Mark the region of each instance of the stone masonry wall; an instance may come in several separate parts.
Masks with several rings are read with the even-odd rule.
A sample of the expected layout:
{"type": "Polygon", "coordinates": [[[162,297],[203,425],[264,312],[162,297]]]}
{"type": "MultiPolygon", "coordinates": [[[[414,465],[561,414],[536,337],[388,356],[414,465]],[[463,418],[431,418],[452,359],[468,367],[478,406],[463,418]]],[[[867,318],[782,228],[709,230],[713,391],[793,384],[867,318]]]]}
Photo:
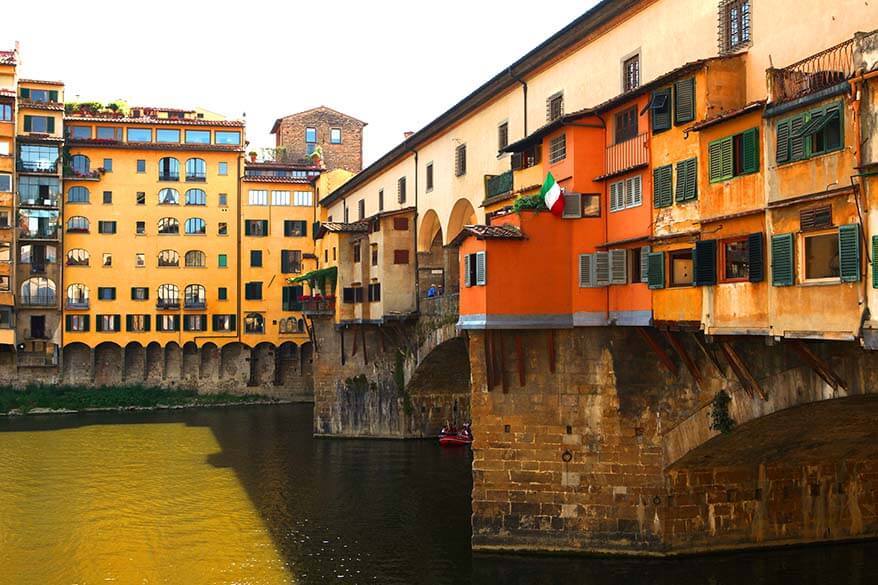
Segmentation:
{"type": "Polygon", "coordinates": [[[331,170],[344,169],[355,173],[362,170],[362,138],[364,124],[354,118],[327,108],[321,107],[282,118],[276,137],[276,145],[285,149],[290,160],[307,159],[305,131],[309,126],[317,130],[317,142],[322,148],[326,168],[331,170]],[[341,144],[330,144],[330,128],[341,128],[341,144]]]}

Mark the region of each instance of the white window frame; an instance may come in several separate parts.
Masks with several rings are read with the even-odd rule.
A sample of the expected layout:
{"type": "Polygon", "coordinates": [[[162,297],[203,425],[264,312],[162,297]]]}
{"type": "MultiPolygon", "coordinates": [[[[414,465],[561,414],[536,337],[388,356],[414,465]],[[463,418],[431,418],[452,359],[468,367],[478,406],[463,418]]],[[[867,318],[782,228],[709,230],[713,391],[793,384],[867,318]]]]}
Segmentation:
{"type": "Polygon", "coordinates": [[[628,209],[642,206],[643,202],[642,189],[642,174],[631,177],[610,183],[608,190],[609,207],[611,212],[616,212],[628,209]]]}
{"type": "Polygon", "coordinates": [[[293,206],[304,206],[309,207],[313,206],[313,193],[310,191],[295,191],[293,195],[293,206]]]}
{"type": "Polygon", "coordinates": [[[248,204],[252,206],[268,206],[268,198],[269,190],[256,190],[250,189],[248,196],[248,204]]]}
{"type": "Polygon", "coordinates": [[[292,202],[291,196],[291,192],[287,190],[286,191],[278,190],[273,190],[271,193],[271,206],[290,206],[292,202]]]}

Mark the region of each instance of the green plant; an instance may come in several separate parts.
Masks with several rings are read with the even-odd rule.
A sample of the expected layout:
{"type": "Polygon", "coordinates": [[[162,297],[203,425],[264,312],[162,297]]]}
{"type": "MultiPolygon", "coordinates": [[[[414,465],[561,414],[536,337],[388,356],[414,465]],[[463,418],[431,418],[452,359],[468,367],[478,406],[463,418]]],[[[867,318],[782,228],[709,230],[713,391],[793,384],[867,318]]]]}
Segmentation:
{"type": "Polygon", "coordinates": [[[729,407],[731,400],[730,394],[721,389],[715,396],[711,403],[711,409],[710,416],[711,418],[710,429],[718,431],[723,434],[731,432],[736,424],[729,411],[729,407]]]}
{"type": "Polygon", "coordinates": [[[347,378],[344,382],[346,390],[349,392],[353,392],[357,394],[365,394],[369,388],[374,386],[374,384],[371,385],[365,375],[361,374],[351,378],[347,378]]]}
{"type": "Polygon", "coordinates": [[[529,210],[534,210],[538,211],[547,209],[544,198],[538,194],[533,196],[520,197],[516,199],[513,205],[513,210],[517,212],[529,210]]]}

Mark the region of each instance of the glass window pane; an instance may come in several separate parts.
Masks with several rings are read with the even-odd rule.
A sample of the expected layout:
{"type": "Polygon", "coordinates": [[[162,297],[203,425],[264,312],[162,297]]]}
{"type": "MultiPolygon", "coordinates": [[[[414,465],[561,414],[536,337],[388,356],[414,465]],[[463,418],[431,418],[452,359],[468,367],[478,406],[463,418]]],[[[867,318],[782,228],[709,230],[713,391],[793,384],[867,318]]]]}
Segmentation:
{"type": "Polygon", "coordinates": [[[215,131],[215,144],[238,145],[241,143],[241,136],[240,132],[236,131],[215,131]]]}
{"type": "Polygon", "coordinates": [[[180,143],[180,131],[171,129],[158,129],[156,132],[156,142],[165,143],[180,143]]]}
{"type": "Polygon", "coordinates": [[[129,128],[127,131],[127,142],[152,142],[152,133],[151,129],[129,128]]]}
{"type": "Polygon", "coordinates": [[[185,142],[188,144],[210,144],[210,131],[204,130],[185,130],[185,142]]]}

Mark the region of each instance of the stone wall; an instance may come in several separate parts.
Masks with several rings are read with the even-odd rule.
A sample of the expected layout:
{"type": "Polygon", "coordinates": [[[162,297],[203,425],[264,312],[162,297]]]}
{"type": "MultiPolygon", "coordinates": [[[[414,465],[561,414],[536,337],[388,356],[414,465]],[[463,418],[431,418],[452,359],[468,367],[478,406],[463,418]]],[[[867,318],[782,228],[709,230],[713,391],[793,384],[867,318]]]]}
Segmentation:
{"type": "Polygon", "coordinates": [[[317,142],[322,148],[326,169],[344,169],[357,174],[362,168],[362,138],[364,123],[354,118],[325,107],[320,107],[312,110],[290,115],[280,119],[276,134],[276,145],[285,149],[288,160],[307,159],[305,132],[308,127],[315,128],[317,132],[317,142]],[[341,128],[341,144],[331,144],[330,139],[330,128],[341,128]]]}

